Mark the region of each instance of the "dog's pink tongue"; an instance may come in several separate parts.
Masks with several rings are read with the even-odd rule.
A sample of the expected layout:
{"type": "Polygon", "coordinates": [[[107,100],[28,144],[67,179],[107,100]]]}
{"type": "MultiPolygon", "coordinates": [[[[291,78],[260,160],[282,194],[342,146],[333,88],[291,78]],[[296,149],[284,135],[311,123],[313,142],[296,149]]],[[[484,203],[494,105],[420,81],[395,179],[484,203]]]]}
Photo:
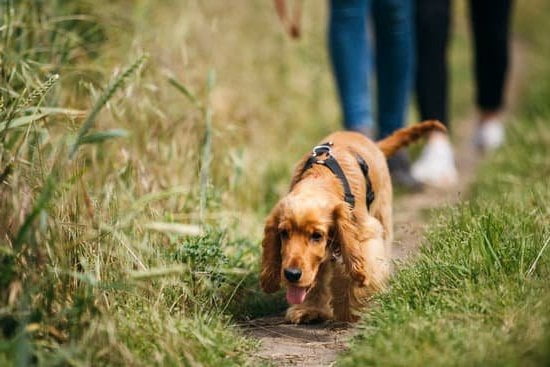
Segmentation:
{"type": "Polygon", "coordinates": [[[291,304],[299,304],[303,303],[304,300],[307,292],[306,291],[307,289],[303,287],[299,287],[289,286],[287,289],[286,298],[288,303],[291,304]]]}

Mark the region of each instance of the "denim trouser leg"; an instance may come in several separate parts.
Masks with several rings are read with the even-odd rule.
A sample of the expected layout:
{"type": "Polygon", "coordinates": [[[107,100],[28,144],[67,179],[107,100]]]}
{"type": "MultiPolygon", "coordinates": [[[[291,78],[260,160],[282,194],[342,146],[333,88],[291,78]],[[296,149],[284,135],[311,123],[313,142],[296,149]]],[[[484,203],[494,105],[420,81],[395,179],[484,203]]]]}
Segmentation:
{"type": "Polygon", "coordinates": [[[329,41],[329,50],[342,109],[345,128],[352,130],[364,130],[372,126],[371,98],[369,88],[369,81],[372,53],[372,49],[367,34],[367,20],[369,13],[370,0],[330,0],[329,41]]]}
{"type": "Polygon", "coordinates": [[[413,0],[374,0],[373,5],[373,14],[376,38],[377,95],[379,134],[380,139],[387,136],[404,125],[412,85],[414,62],[414,48],[413,0]]]}

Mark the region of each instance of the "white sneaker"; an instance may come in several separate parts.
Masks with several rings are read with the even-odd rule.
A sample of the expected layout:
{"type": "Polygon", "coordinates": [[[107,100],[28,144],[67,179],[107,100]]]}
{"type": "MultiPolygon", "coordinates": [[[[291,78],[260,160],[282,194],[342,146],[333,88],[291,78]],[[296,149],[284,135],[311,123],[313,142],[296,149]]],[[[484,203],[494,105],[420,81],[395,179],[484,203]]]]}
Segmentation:
{"type": "Polygon", "coordinates": [[[479,124],[476,132],[474,136],[474,145],[482,151],[491,151],[496,149],[502,145],[504,141],[505,135],[504,131],[504,127],[502,123],[499,119],[495,118],[479,124]]]}
{"type": "Polygon", "coordinates": [[[430,139],[424,148],[419,159],[411,166],[411,175],[417,180],[425,184],[437,187],[449,187],[457,183],[458,178],[453,151],[450,141],[445,137],[430,139]]]}

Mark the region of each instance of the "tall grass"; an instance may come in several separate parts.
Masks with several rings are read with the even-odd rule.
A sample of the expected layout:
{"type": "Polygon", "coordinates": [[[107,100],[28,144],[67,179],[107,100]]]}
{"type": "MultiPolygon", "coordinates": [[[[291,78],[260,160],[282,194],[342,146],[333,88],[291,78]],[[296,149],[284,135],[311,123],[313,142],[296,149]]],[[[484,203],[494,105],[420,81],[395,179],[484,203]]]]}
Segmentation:
{"type": "MultiPolygon", "coordinates": [[[[0,88],[0,365],[37,363],[41,365],[243,365],[252,343],[235,333],[229,319],[233,313],[241,316],[244,296],[251,313],[271,302],[259,296],[256,284],[257,242],[263,213],[286,186],[287,176],[296,156],[336,124],[332,92],[319,38],[320,24],[309,24],[311,36],[299,45],[286,43],[269,4],[237,4],[140,0],[135,2],[78,0],[41,2],[24,0],[1,2],[0,88]],[[310,135],[282,133],[303,120],[310,135]],[[268,33],[250,32],[268,25],[272,28],[268,33]],[[139,55],[150,54],[146,63],[139,55]]],[[[312,6],[311,12],[322,17],[322,11],[312,6]]]]}

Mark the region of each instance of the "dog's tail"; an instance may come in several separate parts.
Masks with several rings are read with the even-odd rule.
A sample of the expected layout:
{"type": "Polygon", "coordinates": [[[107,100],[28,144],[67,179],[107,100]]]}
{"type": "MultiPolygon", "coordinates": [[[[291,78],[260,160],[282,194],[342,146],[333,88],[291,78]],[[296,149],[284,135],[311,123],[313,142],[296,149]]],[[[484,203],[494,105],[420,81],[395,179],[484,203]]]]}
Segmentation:
{"type": "Polygon", "coordinates": [[[390,157],[401,148],[408,145],[429,132],[436,131],[446,132],[447,130],[443,124],[436,120],[428,120],[423,122],[415,124],[409,127],[403,128],[396,131],[391,135],[377,142],[378,147],[380,148],[386,157],[390,157]]]}

